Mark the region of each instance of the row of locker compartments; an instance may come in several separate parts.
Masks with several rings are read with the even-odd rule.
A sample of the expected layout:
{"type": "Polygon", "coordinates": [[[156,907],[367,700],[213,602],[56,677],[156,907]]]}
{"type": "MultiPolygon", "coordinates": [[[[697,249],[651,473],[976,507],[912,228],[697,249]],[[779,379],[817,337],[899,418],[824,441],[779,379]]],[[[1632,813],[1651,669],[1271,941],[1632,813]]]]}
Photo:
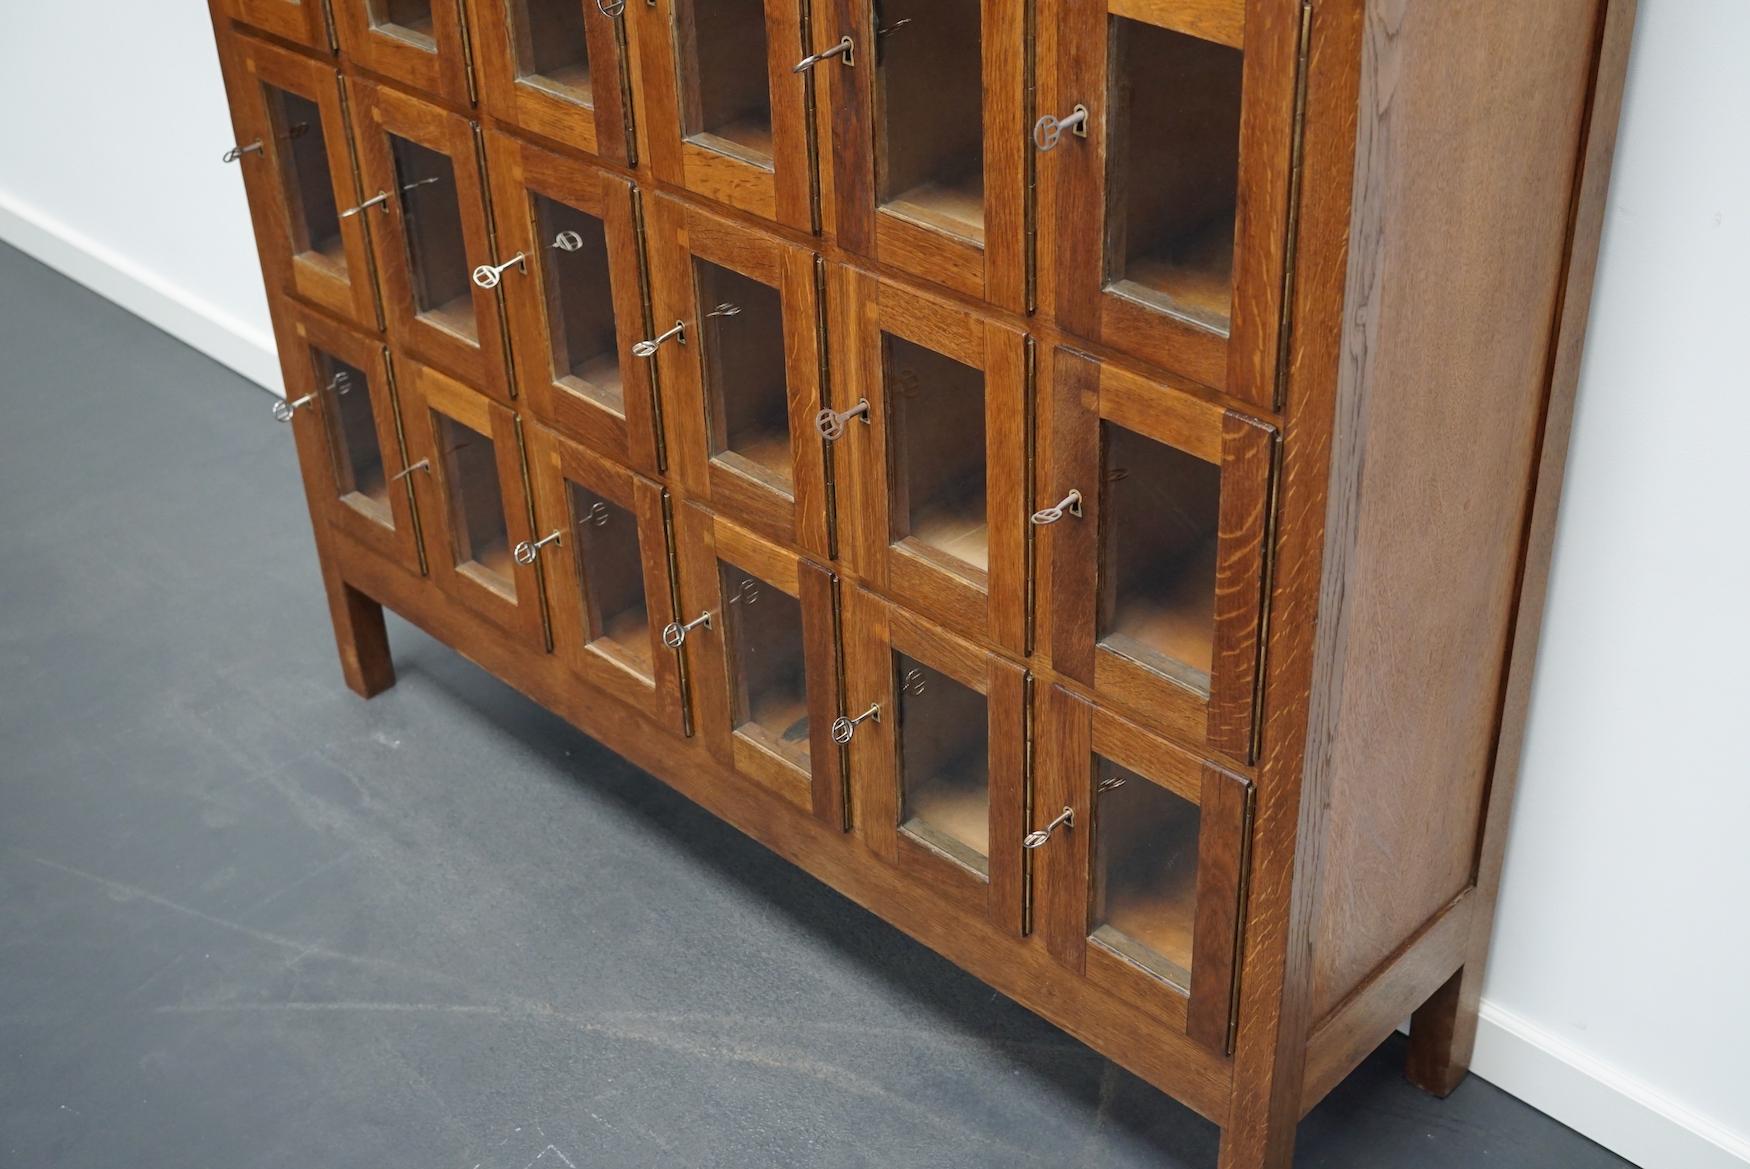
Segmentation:
{"type": "Polygon", "coordinates": [[[555,653],[579,682],[630,706],[754,784],[851,833],[853,839],[1017,936],[1032,932],[1062,961],[1219,1052],[1225,1051],[1251,790],[1245,777],[1058,685],[1037,684],[1020,662],[976,644],[693,502],[676,500],[658,483],[548,431],[437,372],[406,362],[397,380],[373,376],[374,344],[314,318],[291,327],[304,349],[287,360],[295,384],[307,359],[325,387],[317,400],[293,410],[301,457],[323,521],[359,555],[380,556],[428,576],[431,588],[535,654],[555,653]],[[1035,752],[1027,751],[1030,700],[1035,752]]]}
{"type": "MultiPolygon", "coordinates": [[[[1014,312],[1037,306],[1068,329],[1266,407],[1275,389],[1230,371],[1230,337],[1252,348],[1268,344],[1271,321],[1235,321],[1235,311],[1263,316],[1280,281],[1281,229],[1258,199],[1260,215],[1239,215],[1242,49],[1143,19],[1138,10],[1175,6],[1126,4],[1098,43],[1124,75],[1092,84],[1111,101],[1078,100],[1069,128],[1039,129],[1041,203],[1028,206],[1033,164],[1019,75],[1011,92],[981,84],[980,53],[1005,55],[979,34],[983,18],[1019,24],[1020,4],[988,3],[981,19],[977,0],[931,0],[914,15],[891,17],[898,29],[874,61],[829,67],[840,88],[852,77],[871,82],[868,111],[820,114],[832,169],[813,176],[803,111],[768,113],[763,138],[748,128],[746,84],[711,80],[713,69],[765,65],[768,55],[743,39],[783,35],[737,10],[743,0],[711,0],[708,36],[678,38],[707,59],[678,75],[700,91],[650,101],[675,123],[671,142],[651,126],[649,171],[673,186],[800,231],[822,231],[872,262],[1014,312]],[[711,130],[685,128],[716,105],[743,111],[711,130]],[[1235,295],[1236,272],[1262,295],[1235,295]],[[1028,286],[1037,233],[1037,296],[1028,286]]],[[[444,242],[459,259],[493,262],[467,240],[468,216],[486,204],[470,120],[400,91],[351,77],[344,83],[359,108],[361,183],[349,177],[340,76],[331,63],[234,36],[239,82],[233,95],[246,167],[278,176],[297,245],[335,262],[350,249],[347,210],[386,193],[372,218],[413,222],[422,214],[463,238],[444,242]]],[[[486,110],[503,123],[567,148],[624,162],[624,132],[611,150],[566,92],[594,76],[586,63],[565,65],[563,49],[617,51],[619,20],[601,17],[591,0],[525,5],[519,0],[483,0],[514,9],[481,19],[508,32],[479,38],[486,110]],[[578,5],[589,37],[519,35],[520,19],[545,27],[568,19],[578,5]]],[[[375,5],[340,3],[342,43],[410,50],[405,26],[365,16],[375,5]]],[[[355,48],[352,58],[409,84],[435,89],[382,55],[355,48]]],[[[464,272],[433,275],[439,290],[461,296],[464,272]]],[[[545,161],[551,185],[566,187],[563,154],[545,161]]],[[[786,66],[771,87],[803,90],[786,66]]],[[[1156,13],[1148,16],[1207,33],[1209,26],[1156,13]]],[[[590,92],[613,93],[617,120],[621,85],[598,85],[590,92]]],[[[656,25],[693,20],[679,6],[656,25]]],[[[252,8],[272,8],[285,0],[253,0],[252,8]]]]}
{"type": "MultiPolygon", "coordinates": [[[[1056,351],[1030,386],[1024,336],[968,316],[958,331],[935,313],[884,297],[854,312],[866,358],[845,378],[857,401],[831,443],[815,430],[818,382],[785,391],[780,368],[765,379],[670,380],[665,416],[671,463],[626,458],[625,432],[532,405],[532,516],[526,499],[518,415],[402,349],[391,374],[389,350],[379,341],[282,301],[289,410],[326,436],[325,477],[338,517],[409,566],[425,564],[495,610],[502,624],[534,636],[545,627],[536,569],[575,562],[591,512],[568,493],[567,467],[595,468],[700,503],[761,540],[813,564],[841,564],[861,581],[972,641],[1041,664],[1182,741],[1246,764],[1253,756],[1269,505],[1278,444],[1270,427],[1069,350],[1056,351]],[[426,491],[426,538],[422,549],[412,509],[426,491]],[[488,456],[458,462],[471,443],[488,456]]],[[[706,330],[685,351],[702,371],[738,368],[740,348],[706,330]]],[[[645,621],[629,640],[657,663],[666,621],[645,621]]]]}

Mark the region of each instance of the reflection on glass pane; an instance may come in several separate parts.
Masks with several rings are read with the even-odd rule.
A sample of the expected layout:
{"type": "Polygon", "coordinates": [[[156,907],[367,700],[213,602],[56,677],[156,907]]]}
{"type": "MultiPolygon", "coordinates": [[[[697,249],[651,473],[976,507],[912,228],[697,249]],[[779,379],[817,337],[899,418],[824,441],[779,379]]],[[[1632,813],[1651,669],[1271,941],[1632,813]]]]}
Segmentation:
{"type": "Polygon", "coordinates": [[[486,584],[514,597],[515,589],[512,558],[493,440],[448,416],[436,414],[453,540],[453,558],[457,567],[470,570],[486,584]]]}
{"type": "Polygon", "coordinates": [[[264,83],[263,89],[271,130],[278,144],[282,188],[288,212],[292,251],[296,255],[312,257],[344,273],[346,258],[327,154],[320,108],[306,97],[264,83]]]}
{"type": "Polygon", "coordinates": [[[472,342],[478,340],[461,213],[452,163],[448,156],[396,135],[389,135],[403,210],[403,226],[416,313],[422,318],[472,342]]]}
{"type": "Polygon", "coordinates": [[[1144,23],[1115,16],[1112,20],[1110,105],[1114,148],[1109,152],[1107,278],[1117,290],[1225,334],[1230,322],[1243,58],[1242,51],[1144,23]]]}
{"type": "Polygon", "coordinates": [[[322,416],[327,426],[332,467],[338,494],[352,506],[385,525],[393,527],[383,455],[379,442],[371,394],[366,375],[361,370],[322,350],[311,351],[324,394],[322,416]]]}
{"type": "Polygon", "coordinates": [[[891,423],[892,471],[891,538],[896,542],[906,539],[980,572],[988,570],[988,541],[986,499],[985,390],[983,372],[901,338],[884,333],[884,373],[891,423]]]}
{"type": "Polygon", "coordinates": [[[588,642],[648,678],[652,676],[652,648],[644,586],[641,548],[635,515],[629,510],[572,481],[565,482],[577,572],[582,594],[588,642]]]}
{"type": "Polygon", "coordinates": [[[965,239],[982,242],[984,234],[983,115],[980,0],[882,0],[877,6],[877,26],[891,31],[880,39],[878,176],[881,204],[900,215],[965,239]]]}
{"type": "Polygon", "coordinates": [[[788,494],[793,481],[789,438],[784,336],[780,293],[775,288],[704,260],[693,260],[700,317],[704,323],[701,350],[710,423],[711,455],[740,467],[788,494]],[[728,305],[741,311],[730,315],[708,316],[728,305]]]}
{"type": "Polygon", "coordinates": [[[1104,496],[1098,634],[1105,645],[1207,693],[1213,654],[1215,581],[1219,531],[1220,467],[1116,425],[1103,423],[1104,496]]]}
{"type": "Polygon", "coordinates": [[[683,81],[682,108],[683,132],[689,139],[709,135],[710,145],[757,163],[769,165],[772,157],[772,120],[767,68],[767,51],[764,0],[676,0],[678,71],[683,81]]]}
{"type": "Polygon", "coordinates": [[[803,618],[799,600],[732,564],[720,563],[720,584],[723,596],[731,686],[732,720],[736,732],[761,744],[804,771],[809,768],[809,728],[804,661],[803,618]]]}
{"type": "Polygon", "coordinates": [[[1095,866],[1092,915],[1093,937],[1124,956],[1188,989],[1194,936],[1199,811],[1196,805],[1131,771],[1096,756],[1095,866]]]}
{"type": "Polygon", "coordinates": [[[901,786],[901,829],[977,872],[988,876],[989,832],[988,718],[986,696],[903,654],[893,654],[898,689],[901,786]]]}
{"type": "Polygon", "coordinates": [[[624,414],[623,385],[619,361],[606,232],[601,220],[567,205],[536,194],[534,201],[550,337],[553,379],[555,383],[594,400],[618,414],[624,414]]]}
{"type": "Polygon", "coordinates": [[[508,7],[511,38],[515,55],[517,78],[554,95],[587,106],[591,101],[591,77],[583,5],[590,0],[510,0],[508,7]]]}
{"type": "Polygon", "coordinates": [[[368,0],[368,12],[373,29],[394,35],[428,51],[435,51],[436,47],[433,31],[432,0],[368,0]]]}

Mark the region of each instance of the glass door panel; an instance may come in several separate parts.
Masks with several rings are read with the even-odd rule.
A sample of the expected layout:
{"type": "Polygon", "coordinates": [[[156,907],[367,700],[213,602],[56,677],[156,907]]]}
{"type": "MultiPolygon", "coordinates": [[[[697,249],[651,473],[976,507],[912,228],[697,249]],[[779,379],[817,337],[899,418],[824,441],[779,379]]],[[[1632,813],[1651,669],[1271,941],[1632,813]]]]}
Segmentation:
{"type": "Polygon", "coordinates": [[[590,0],[508,0],[508,15],[517,80],[579,105],[590,106],[592,96],[592,76],[584,5],[590,0]]]}
{"type": "Polygon", "coordinates": [[[1090,918],[1091,937],[1113,951],[1188,991],[1191,985],[1196,916],[1200,816],[1198,806],[1137,773],[1098,756],[1094,762],[1094,845],[1093,890],[1090,918]]]}
{"type": "Polygon", "coordinates": [[[676,0],[675,10],[683,137],[764,167],[771,165],[773,157],[773,119],[767,60],[765,0],[676,0]]]}
{"type": "Polygon", "coordinates": [[[877,188],[881,207],[930,228],[982,245],[985,231],[984,108],[980,0],[881,0],[876,5],[878,80],[877,188]]]}
{"type": "Polygon", "coordinates": [[[1107,155],[1106,275],[1112,289],[1225,335],[1229,332],[1238,176],[1243,53],[1239,50],[1133,19],[1111,18],[1111,143],[1107,155]]]}
{"type": "Polygon", "coordinates": [[[278,155],[293,254],[333,267],[342,280],[346,277],[347,259],[335,197],[334,181],[328,165],[328,147],[321,110],[313,100],[266,83],[263,87],[272,133],[282,145],[278,155]]]}
{"type": "Polygon", "coordinates": [[[444,480],[447,486],[453,563],[458,568],[469,572],[483,583],[513,598],[516,592],[508,530],[498,475],[497,456],[492,439],[441,413],[436,416],[438,439],[444,462],[444,480]]]}
{"type": "Polygon", "coordinates": [[[416,313],[420,318],[473,344],[479,341],[466,244],[453,164],[447,155],[392,133],[389,138],[401,206],[406,253],[416,313]]]}
{"type": "Polygon", "coordinates": [[[434,32],[433,6],[431,0],[367,0],[367,8],[372,29],[402,38],[427,51],[436,51],[434,32]]]}
{"type": "Polygon", "coordinates": [[[591,398],[615,413],[624,415],[624,395],[606,229],[600,219],[540,194],[534,196],[538,243],[545,271],[542,285],[547,300],[552,378],[559,385],[591,398]]]}
{"type": "Polygon", "coordinates": [[[894,668],[898,685],[901,801],[900,830],[982,876],[988,877],[990,848],[989,712],[985,696],[903,653],[894,654],[894,668]]]}
{"type": "Polygon", "coordinates": [[[805,662],[805,634],[801,600],[733,564],[719,562],[720,594],[725,600],[726,649],[730,675],[731,723],[734,733],[754,741],[806,773],[810,766],[810,721],[805,662]]]}
{"type": "Polygon", "coordinates": [[[651,627],[643,574],[643,555],[636,515],[630,510],[568,479],[565,486],[582,606],[585,614],[587,644],[623,663],[644,678],[653,678],[651,627]]]}
{"type": "Polygon", "coordinates": [[[703,320],[701,347],[709,429],[710,455],[756,477],[785,494],[793,493],[793,481],[783,309],[778,289],[703,259],[693,260],[698,320],[703,320]]]}
{"type": "Polygon", "coordinates": [[[1102,424],[1104,453],[1099,613],[1097,634],[1101,644],[1170,675],[1205,695],[1209,694],[1214,642],[1214,610],[1220,530],[1221,467],[1107,421],[1102,424]]]}
{"type": "Polygon", "coordinates": [[[365,372],[326,352],[314,350],[319,380],[326,393],[326,420],[334,479],[340,496],[344,501],[387,526],[393,526],[384,456],[378,439],[379,429],[365,372]]]}
{"type": "Polygon", "coordinates": [[[934,554],[983,574],[989,568],[989,538],[986,499],[985,385],[983,372],[900,337],[883,334],[883,367],[891,419],[889,431],[892,463],[890,518],[892,542],[910,541],[934,554]]]}

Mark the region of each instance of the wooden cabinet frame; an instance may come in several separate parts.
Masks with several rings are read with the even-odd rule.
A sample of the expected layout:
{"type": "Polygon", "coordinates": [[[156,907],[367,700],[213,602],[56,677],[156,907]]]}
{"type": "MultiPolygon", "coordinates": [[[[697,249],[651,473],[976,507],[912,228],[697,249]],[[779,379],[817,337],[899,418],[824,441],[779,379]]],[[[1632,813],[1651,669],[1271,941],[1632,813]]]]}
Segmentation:
{"type": "Polygon", "coordinates": [[[1039,650],[1059,673],[1092,688],[1103,699],[1190,742],[1201,743],[1243,762],[1252,758],[1264,591],[1265,552],[1277,450],[1276,431],[1254,419],[1067,349],[1055,353],[1051,381],[1040,410],[1040,454],[1035,498],[1050,503],[1078,490],[1083,512],[1037,529],[1039,650]],[[1219,468],[1219,499],[1214,557],[1213,640],[1208,694],[1106,646],[1098,640],[1099,598],[1105,582],[1102,549],[1106,484],[1113,471],[1104,465],[1102,430],[1107,422],[1219,468]]]}
{"type": "Polygon", "coordinates": [[[1068,808],[1074,821],[1058,830],[1035,852],[1040,893],[1034,925],[1055,959],[1125,1001],[1143,1006],[1218,1054],[1229,1050],[1239,946],[1240,914],[1252,818],[1251,785],[1247,780],[1202,760],[1055,685],[1041,690],[1035,727],[1039,753],[1034,780],[1033,829],[1042,828],[1068,808]],[[1103,778],[1094,769],[1097,756],[1136,774],[1129,782],[1153,782],[1198,809],[1190,985],[1180,985],[1124,956],[1091,935],[1098,832],[1097,789],[1103,778]]]}
{"type": "Polygon", "coordinates": [[[609,172],[528,143],[495,129],[486,134],[499,252],[506,260],[522,254],[525,262],[506,271],[501,282],[520,396],[536,417],[565,436],[622,461],[648,476],[660,473],[659,436],[650,361],[633,356],[631,349],[648,330],[634,190],[631,182],[609,172]],[[552,287],[555,241],[542,236],[536,204],[541,197],[600,221],[605,237],[609,290],[616,331],[617,387],[598,387],[570,374],[562,380],[554,374],[556,315],[562,295],[600,295],[602,290],[552,287]]]}
{"type": "Polygon", "coordinates": [[[481,154],[476,127],[466,119],[421,100],[371,82],[359,81],[354,86],[362,190],[368,199],[389,197],[359,214],[370,219],[372,242],[382,283],[385,317],[398,345],[420,360],[508,402],[510,394],[498,293],[478,286],[470,277],[476,267],[494,263],[488,206],[481,172],[481,154]],[[473,339],[419,311],[415,298],[416,278],[408,238],[408,216],[391,142],[392,135],[448,159],[459,216],[460,250],[444,260],[458,269],[449,278],[466,289],[467,301],[454,300],[475,331],[473,339]]]}
{"type": "Polygon", "coordinates": [[[685,733],[685,705],[678,660],[662,642],[662,632],[675,618],[669,555],[668,497],[662,487],[536,424],[525,429],[538,539],[552,541],[538,550],[554,649],[579,678],[666,725],[674,733],[685,733]],[[594,639],[584,607],[591,585],[577,542],[577,533],[592,517],[575,515],[566,485],[575,484],[635,517],[649,640],[649,670],[644,671],[604,638],[594,639]]]}
{"type": "MultiPolygon", "coordinates": [[[[1026,5],[1012,0],[980,0],[981,95],[978,114],[982,130],[983,224],[977,235],[930,221],[930,212],[883,204],[879,188],[884,170],[884,66],[889,37],[930,37],[929,28],[876,30],[873,0],[816,0],[816,49],[829,47],[848,34],[856,45],[854,66],[828,60],[815,68],[822,109],[821,142],[832,144],[822,180],[831,184],[824,213],[841,245],[865,258],[1015,312],[1027,311],[1028,212],[1028,128],[1026,5]]],[[[902,130],[902,137],[927,137],[943,119],[926,119],[922,126],[902,130]]],[[[934,71],[938,75],[955,66],[945,62],[934,71]]]]}
{"type": "Polygon", "coordinates": [[[219,0],[218,8],[233,19],[324,54],[332,53],[333,47],[330,35],[329,21],[324,0],[219,0]]]}
{"type": "Polygon", "coordinates": [[[230,77],[232,108],[239,148],[261,147],[239,155],[259,238],[267,245],[263,257],[266,267],[294,295],[369,330],[380,330],[381,324],[367,222],[364,216],[339,217],[359,203],[354,153],[339,76],[331,66],[248,36],[236,36],[230,77]],[[266,85],[311,102],[318,112],[340,256],[325,255],[313,242],[301,239],[307,230],[291,140],[309,131],[277,125],[265,89],[266,85]]]}
{"type": "Polygon", "coordinates": [[[547,645],[537,565],[517,562],[512,551],[520,544],[534,540],[525,483],[518,421],[509,409],[435,369],[395,354],[405,412],[404,431],[411,479],[426,534],[429,572],[439,589],[448,597],[525,645],[545,651],[547,645]],[[458,540],[464,536],[453,513],[461,503],[461,484],[450,482],[447,459],[453,453],[444,446],[440,420],[447,418],[491,440],[505,534],[505,547],[497,552],[508,589],[495,585],[478,566],[458,563],[458,540]]]}
{"type": "MultiPolygon", "coordinates": [[[[682,4],[701,15],[736,21],[741,14],[724,0],[647,0],[626,6],[638,47],[639,129],[652,170],[658,178],[725,205],[806,233],[813,233],[815,176],[808,123],[808,79],[791,71],[804,55],[803,0],[745,0],[748,10],[763,4],[767,82],[771,114],[769,159],[711,134],[686,135],[684,118],[693,117],[699,96],[688,89],[700,75],[696,61],[688,58],[680,21],[682,4]]],[[[703,40],[723,40],[724,30],[707,30],[703,40]]]]}
{"type": "Polygon", "coordinates": [[[588,154],[623,163],[630,161],[630,90],[623,16],[606,17],[594,0],[567,0],[577,8],[585,28],[591,92],[587,103],[519,75],[519,61],[513,40],[518,34],[512,15],[520,0],[475,0],[476,20],[474,42],[484,109],[498,118],[527,132],[588,154]]]}
{"type": "Polygon", "coordinates": [[[402,35],[373,23],[372,10],[388,0],[330,0],[334,30],[344,57],[357,66],[460,107],[473,105],[467,34],[461,0],[430,0],[431,28],[402,35]]]}
{"type": "Polygon", "coordinates": [[[423,573],[424,567],[411,483],[407,481],[400,411],[387,348],[379,338],[358,333],[315,313],[289,304],[282,307],[278,320],[287,403],[293,404],[291,418],[304,476],[322,519],[363,546],[413,572],[423,573]],[[380,455],[389,512],[385,515],[344,488],[340,471],[342,422],[335,394],[363,394],[370,404],[373,436],[380,455]],[[318,351],[347,364],[362,373],[365,383],[334,386],[319,365],[318,351]]]}
{"type": "Polygon", "coordinates": [[[1027,615],[1027,438],[1030,395],[1029,340],[1020,330],[850,268],[833,272],[829,312],[835,351],[834,409],[846,412],[866,400],[869,408],[861,418],[847,422],[833,453],[841,498],[842,550],[862,577],[889,596],[946,625],[975,634],[1014,652],[1025,652],[1027,615]],[[966,442],[984,442],[988,568],[984,572],[923,547],[912,539],[892,539],[896,483],[891,417],[894,404],[883,338],[887,334],[981,372],[984,380],[984,434],[966,436],[966,442]]]}
{"type": "MultiPolygon", "coordinates": [[[[1263,16],[1267,6],[1238,0],[1039,0],[1039,111],[1066,118],[1079,106],[1090,111],[1086,137],[1065,132],[1054,149],[1039,157],[1038,263],[1041,310],[1054,316],[1066,329],[1265,409],[1275,408],[1288,241],[1288,213],[1295,147],[1296,98],[1300,66],[1291,54],[1306,32],[1275,26],[1311,19],[1288,4],[1278,5],[1281,15],[1263,16]],[[1236,118],[1237,164],[1203,164],[1232,165],[1237,179],[1229,320],[1224,328],[1114,288],[1106,254],[1111,233],[1119,230],[1109,211],[1113,193],[1107,186],[1120,148],[1112,139],[1123,115],[1113,96],[1125,82],[1113,76],[1111,20],[1119,18],[1193,38],[1211,52],[1244,54],[1237,71],[1242,92],[1236,118]]],[[[1187,84],[1192,95],[1207,93],[1212,87],[1196,77],[1187,84]]],[[[1152,188],[1164,188],[1166,175],[1143,173],[1152,188]]],[[[1151,81],[1168,76],[1165,62],[1154,61],[1151,81]]],[[[1124,166],[1141,170],[1142,161],[1125,157],[1124,166]]]]}
{"type": "Polygon", "coordinates": [[[987,918],[997,929],[1018,936],[1023,932],[1027,875],[1023,847],[1027,778],[1025,725],[1029,677],[1023,667],[977,647],[863,589],[846,590],[843,617],[846,718],[856,718],[878,706],[879,713],[857,724],[848,745],[854,832],[871,851],[987,918]],[[987,706],[989,809],[987,875],[980,875],[902,828],[902,723],[899,688],[907,681],[896,677],[894,654],[903,654],[984,697],[987,706]]]}
{"type": "Polygon", "coordinates": [[[678,531],[685,618],[691,619],[709,610],[712,624],[690,632],[684,644],[699,736],[716,760],[833,826],[844,828],[847,808],[841,753],[830,732],[840,710],[836,575],[793,551],[779,547],[693,503],[680,508],[678,531]],[[804,768],[735,725],[736,712],[744,701],[732,656],[739,607],[759,604],[759,592],[769,585],[799,603],[808,725],[808,768],[804,768]],[[757,588],[726,596],[720,565],[744,571],[759,582],[757,588]]]}
{"type": "MultiPolygon", "coordinates": [[[[660,362],[671,469],[688,492],[767,537],[825,557],[830,551],[824,444],[815,419],[821,408],[820,310],[815,254],[659,195],[646,203],[654,330],[659,333],[684,322],[684,337],[664,345],[655,358],[660,362]],[[701,261],[775,291],[782,327],[782,360],[788,434],[788,485],[747,459],[731,454],[713,456],[712,379],[719,355],[712,352],[712,332],[701,318],[715,310],[697,285],[695,261],[701,261]]],[[[715,325],[720,333],[770,324],[732,315],[715,325]]]]}

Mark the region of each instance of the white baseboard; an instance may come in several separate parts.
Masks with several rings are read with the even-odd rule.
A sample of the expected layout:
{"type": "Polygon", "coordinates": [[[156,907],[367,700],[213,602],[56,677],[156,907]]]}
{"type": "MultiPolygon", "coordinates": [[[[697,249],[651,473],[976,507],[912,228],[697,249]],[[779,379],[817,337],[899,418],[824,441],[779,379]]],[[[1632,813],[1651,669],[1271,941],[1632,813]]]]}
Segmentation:
{"type": "MultiPolygon", "coordinates": [[[[1477,1075],[1645,1169],[1750,1169],[1750,1140],[1668,1099],[1650,1086],[1593,1057],[1509,1011],[1484,1002],[1473,1069],[1477,1075]]],[[[284,392],[272,335],[188,290],[171,284],[89,237],[0,192],[0,238],[275,393],[284,392]]]]}
{"type": "Polygon", "coordinates": [[[1662,1095],[1657,1089],[1580,1050],[1524,1018],[1484,1000],[1472,1072],[1644,1169],[1746,1169],[1750,1164],[1750,1140],[1662,1095]]]}
{"type": "Polygon", "coordinates": [[[113,249],[0,190],[0,239],[276,394],[284,394],[275,343],[271,333],[217,305],[190,290],[171,283],[113,249]]]}

